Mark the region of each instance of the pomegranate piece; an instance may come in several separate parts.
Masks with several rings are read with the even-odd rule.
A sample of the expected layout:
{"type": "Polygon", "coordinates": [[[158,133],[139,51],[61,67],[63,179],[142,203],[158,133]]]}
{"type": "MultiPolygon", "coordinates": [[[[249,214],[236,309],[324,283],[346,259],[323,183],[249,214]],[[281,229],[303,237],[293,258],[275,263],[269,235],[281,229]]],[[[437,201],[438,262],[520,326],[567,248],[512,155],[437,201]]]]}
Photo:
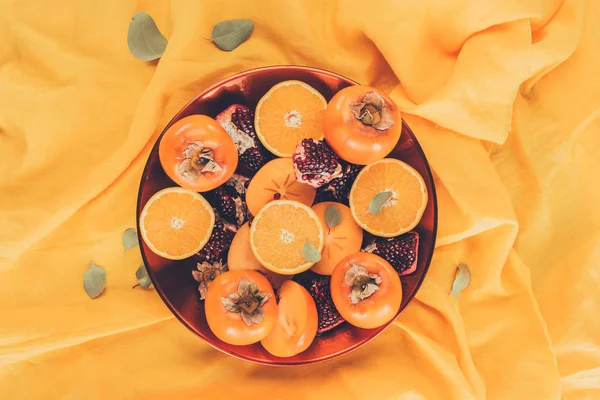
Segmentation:
{"type": "Polygon", "coordinates": [[[316,200],[318,202],[332,201],[347,204],[350,191],[355,179],[364,166],[348,163],[342,161],[342,171],[340,175],[332,180],[327,184],[317,189],[316,200]]]}
{"type": "Polygon", "coordinates": [[[304,139],[297,145],[292,157],[296,180],[300,182],[306,183],[316,188],[318,188],[338,177],[342,175],[342,168],[339,157],[324,140],[304,139]]]}
{"type": "Polygon", "coordinates": [[[237,228],[241,227],[248,219],[250,216],[245,200],[246,187],[250,179],[237,174],[234,174],[231,178],[222,185],[212,191],[205,193],[205,197],[222,218],[228,222],[236,225],[237,228]]]}
{"type": "Polygon", "coordinates": [[[221,113],[216,118],[217,122],[224,128],[233,140],[238,151],[239,156],[238,169],[246,174],[252,175],[256,171],[270,159],[269,152],[263,147],[254,130],[254,114],[248,107],[238,104],[234,104],[221,113]]]}
{"type": "Polygon", "coordinates": [[[229,248],[237,230],[236,226],[227,222],[221,218],[217,218],[210,238],[206,245],[197,254],[197,262],[201,263],[203,262],[207,262],[211,264],[221,261],[225,261],[229,248]]]}
{"type": "Polygon", "coordinates": [[[416,270],[418,254],[419,236],[417,232],[412,231],[390,239],[388,239],[378,237],[371,240],[361,251],[369,252],[378,255],[383,258],[391,264],[400,276],[411,274],[416,270]]]}
{"type": "Polygon", "coordinates": [[[308,291],[313,298],[317,307],[318,317],[318,325],[317,336],[336,327],[345,321],[336,309],[331,296],[330,287],[331,276],[323,276],[304,282],[300,282],[308,291]]]}

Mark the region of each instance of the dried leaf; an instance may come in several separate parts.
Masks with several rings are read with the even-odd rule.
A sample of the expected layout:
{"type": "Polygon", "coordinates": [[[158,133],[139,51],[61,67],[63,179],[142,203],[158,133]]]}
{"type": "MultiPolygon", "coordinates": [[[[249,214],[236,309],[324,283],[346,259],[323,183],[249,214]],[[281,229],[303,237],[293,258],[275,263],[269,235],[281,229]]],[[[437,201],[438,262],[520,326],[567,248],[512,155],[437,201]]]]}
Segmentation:
{"type": "Polygon", "coordinates": [[[227,311],[237,313],[241,311],[240,307],[238,306],[238,302],[241,298],[241,296],[237,293],[232,293],[226,297],[222,297],[221,300],[222,304],[225,308],[227,311]]]}
{"type": "Polygon", "coordinates": [[[160,58],[163,54],[167,45],[167,40],[159,30],[155,22],[151,16],[144,12],[138,12],[133,17],[129,24],[128,37],[128,43],[129,49],[133,56],[143,61],[151,61],[160,58]]]}
{"type": "Polygon", "coordinates": [[[103,291],[105,286],[106,276],[106,271],[102,268],[91,262],[91,264],[84,274],[83,285],[84,289],[89,297],[93,299],[99,296],[103,291]]]}
{"type": "Polygon", "coordinates": [[[212,34],[212,39],[216,46],[223,51],[230,51],[236,48],[249,37],[253,29],[253,22],[249,20],[229,20],[218,23],[213,29],[212,34]]]}
{"type": "Polygon", "coordinates": [[[393,194],[391,191],[385,191],[381,192],[374,196],[369,205],[368,212],[373,215],[379,215],[382,209],[387,202],[392,198],[393,194]]]}
{"type": "Polygon", "coordinates": [[[148,289],[152,284],[151,280],[144,264],[142,264],[136,271],[136,276],[138,284],[133,287],[140,286],[145,289],[148,289]]]}
{"type": "Polygon", "coordinates": [[[341,213],[336,206],[332,204],[327,207],[325,211],[324,216],[325,221],[329,228],[332,228],[340,224],[342,220],[342,215],[341,213]]]}
{"type": "Polygon", "coordinates": [[[317,248],[313,245],[307,240],[304,245],[303,247],[302,254],[305,260],[309,262],[317,262],[321,260],[321,255],[317,248]]]}
{"type": "Polygon", "coordinates": [[[137,233],[135,229],[133,228],[129,228],[123,233],[122,240],[124,247],[124,252],[131,248],[139,245],[137,233]]]}
{"type": "Polygon", "coordinates": [[[469,267],[465,264],[460,263],[457,267],[459,271],[458,275],[455,278],[453,284],[451,293],[454,298],[457,298],[461,291],[468,287],[470,283],[471,279],[471,275],[469,267]]]}

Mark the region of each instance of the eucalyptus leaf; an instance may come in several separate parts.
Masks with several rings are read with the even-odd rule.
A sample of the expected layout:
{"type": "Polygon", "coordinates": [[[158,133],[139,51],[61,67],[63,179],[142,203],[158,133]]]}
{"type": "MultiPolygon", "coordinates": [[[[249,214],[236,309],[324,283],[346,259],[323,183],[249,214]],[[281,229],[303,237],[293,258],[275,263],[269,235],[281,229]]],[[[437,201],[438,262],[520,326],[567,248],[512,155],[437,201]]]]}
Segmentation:
{"type": "Polygon", "coordinates": [[[460,263],[457,267],[459,271],[453,283],[452,289],[451,293],[454,298],[457,298],[461,291],[468,287],[470,283],[471,279],[471,275],[469,267],[465,264],[460,263]]]}
{"type": "Polygon", "coordinates": [[[393,195],[392,191],[385,191],[377,194],[373,198],[370,202],[368,212],[373,215],[379,215],[382,209],[386,203],[390,200],[393,195]]]}
{"type": "Polygon", "coordinates": [[[325,211],[324,216],[325,221],[329,228],[332,228],[340,224],[342,220],[342,215],[341,213],[335,205],[332,204],[327,207],[325,211]]]}
{"type": "Polygon", "coordinates": [[[311,242],[306,241],[304,245],[302,250],[302,254],[305,260],[309,262],[317,262],[321,260],[321,255],[320,253],[315,246],[310,243],[311,242]]]}
{"type": "Polygon", "coordinates": [[[137,280],[138,284],[133,287],[135,288],[136,286],[140,286],[145,289],[148,289],[152,284],[151,280],[149,276],[146,268],[144,264],[142,264],[136,271],[135,275],[136,275],[137,280]]]}
{"type": "Polygon", "coordinates": [[[163,54],[166,48],[168,42],[159,30],[155,22],[151,16],[144,12],[137,12],[130,21],[127,40],[129,49],[133,56],[143,61],[151,61],[160,58],[163,54]]]}
{"type": "Polygon", "coordinates": [[[105,286],[106,276],[106,271],[102,268],[91,262],[91,264],[84,274],[83,285],[84,289],[89,297],[93,299],[99,296],[103,291],[105,286]]]}
{"type": "Polygon", "coordinates": [[[219,23],[213,28],[212,35],[212,40],[218,48],[224,51],[230,51],[236,48],[248,38],[252,32],[253,28],[253,22],[249,20],[227,20],[219,23]]]}
{"type": "Polygon", "coordinates": [[[124,247],[124,252],[131,248],[139,245],[137,233],[135,229],[131,228],[129,228],[123,233],[122,240],[124,247]]]}

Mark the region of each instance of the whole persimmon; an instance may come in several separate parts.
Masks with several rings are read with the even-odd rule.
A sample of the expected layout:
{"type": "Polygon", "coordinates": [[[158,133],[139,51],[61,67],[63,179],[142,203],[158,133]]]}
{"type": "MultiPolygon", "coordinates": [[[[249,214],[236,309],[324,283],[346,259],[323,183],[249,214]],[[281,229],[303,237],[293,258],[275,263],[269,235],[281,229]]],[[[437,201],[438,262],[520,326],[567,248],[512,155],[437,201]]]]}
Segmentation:
{"type": "Polygon", "coordinates": [[[294,166],[293,162],[291,158],[277,158],[270,161],[258,170],[251,180],[246,193],[246,199],[248,210],[255,216],[269,202],[275,200],[291,200],[300,202],[310,207],[313,203],[316,193],[316,189],[310,185],[297,181],[295,177],[294,166]]]}
{"type": "Polygon", "coordinates": [[[321,255],[321,259],[311,267],[311,271],[324,275],[330,275],[335,267],[341,259],[360,250],[363,239],[363,229],[356,223],[349,207],[343,204],[334,202],[324,202],[314,205],[312,208],[320,219],[325,229],[325,244],[321,255]]]}
{"type": "Polygon", "coordinates": [[[324,132],[326,141],[341,158],[350,163],[361,165],[369,164],[385,157],[394,149],[400,137],[402,130],[402,122],[400,113],[394,101],[384,93],[374,88],[367,86],[357,85],[347,87],[337,92],[329,102],[325,112],[324,121],[324,132]]]}
{"type": "Polygon", "coordinates": [[[337,264],[331,276],[331,296],[336,308],[342,317],[350,324],[360,328],[368,329],[380,327],[393,319],[398,312],[402,299],[402,287],[400,279],[397,273],[389,263],[382,258],[372,253],[358,252],[346,257],[337,264]]]}
{"type": "Polygon", "coordinates": [[[305,351],[311,344],[316,336],[318,324],[318,317],[316,305],[313,299],[307,290],[299,284],[293,281],[285,281],[277,292],[278,302],[278,317],[274,327],[271,331],[268,336],[261,340],[261,343],[268,352],[279,357],[290,357],[305,351]]]}
{"type": "Polygon", "coordinates": [[[278,314],[276,301],[272,287],[268,280],[258,272],[253,270],[239,270],[235,271],[228,271],[216,277],[208,288],[205,301],[205,312],[208,325],[215,336],[224,342],[234,345],[247,345],[258,342],[267,336],[273,328],[278,314]]]}
{"type": "Polygon", "coordinates": [[[238,153],[234,141],[220,124],[213,119],[205,115],[192,115],[179,120],[167,129],[159,144],[159,156],[161,164],[166,174],[179,185],[189,190],[197,192],[205,192],[216,188],[228,180],[234,173],[238,164],[238,153]]]}

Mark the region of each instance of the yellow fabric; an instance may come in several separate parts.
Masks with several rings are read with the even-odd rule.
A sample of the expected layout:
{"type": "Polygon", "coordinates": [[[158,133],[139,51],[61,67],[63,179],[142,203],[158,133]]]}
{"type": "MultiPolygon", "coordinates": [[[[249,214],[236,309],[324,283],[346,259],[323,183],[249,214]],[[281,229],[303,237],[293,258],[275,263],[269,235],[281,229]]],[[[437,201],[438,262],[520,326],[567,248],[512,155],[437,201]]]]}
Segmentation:
{"type": "Polygon", "coordinates": [[[322,399],[600,399],[600,258],[599,165],[600,137],[600,2],[591,0],[493,0],[282,1],[217,0],[23,1],[6,0],[0,3],[0,352],[0,398],[5,399],[322,399]],[[287,369],[256,366],[219,353],[195,337],[173,317],[153,290],[131,289],[141,257],[136,249],[123,254],[120,233],[134,225],[138,183],[148,152],[165,124],[189,99],[218,80],[247,69],[274,64],[303,64],[331,70],[391,93],[422,144],[435,174],[440,217],[438,246],[427,278],[417,297],[392,327],[370,344],[346,357],[320,365],[287,369]],[[137,10],[149,12],[170,42],[160,62],[143,63],[129,54],[126,42],[129,19],[137,10]],[[232,18],[252,18],[256,27],[250,40],[231,53],[221,52],[205,39],[216,22],[232,18]],[[82,290],[82,275],[92,259],[108,273],[106,292],[92,301],[82,290]],[[468,263],[474,279],[457,301],[448,294],[458,262],[468,263]]]}

